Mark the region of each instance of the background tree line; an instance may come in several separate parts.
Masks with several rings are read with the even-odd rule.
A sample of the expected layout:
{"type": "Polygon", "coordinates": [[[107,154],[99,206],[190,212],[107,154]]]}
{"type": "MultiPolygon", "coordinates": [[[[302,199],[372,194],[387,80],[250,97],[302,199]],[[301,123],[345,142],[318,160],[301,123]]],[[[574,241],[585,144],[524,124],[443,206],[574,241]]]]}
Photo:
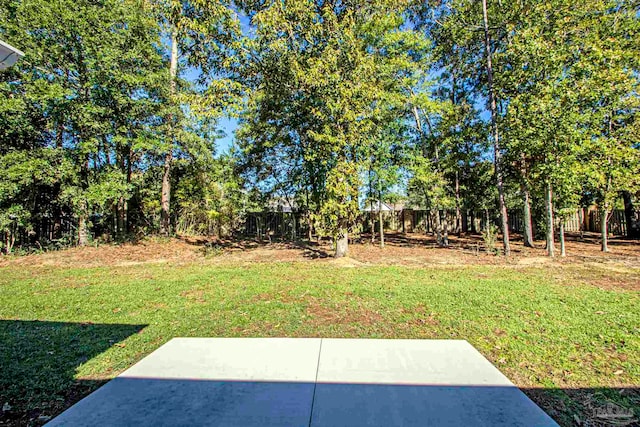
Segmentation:
{"type": "MultiPolygon", "coordinates": [[[[117,240],[153,233],[228,234],[237,229],[246,210],[266,208],[269,200],[282,200],[302,214],[310,235],[332,237],[338,257],[347,254],[349,236],[360,231],[360,208],[399,198],[431,213],[439,245],[448,246],[448,234],[461,232],[463,211],[497,212],[506,255],[510,251],[507,209],[523,209],[525,245],[533,245],[533,227],[544,232],[548,253],[554,256],[556,236],[564,253],[564,219],[581,206],[596,205],[604,219],[622,202],[630,214],[638,197],[640,166],[638,73],[640,57],[639,3],[632,1],[592,0],[579,2],[566,0],[504,2],[460,0],[426,2],[402,1],[293,0],[275,1],[82,0],[78,1],[0,0],[0,37],[27,53],[21,62],[0,74],[0,227],[4,237],[3,252],[10,252],[17,236],[28,234],[31,245],[87,244],[98,233],[117,240]],[[227,153],[216,152],[219,118],[231,115],[239,119],[236,145],[227,153]],[[42,223],[52,225],[43,234],[42,223]]],[[[607,250],[607,220],[602,222],[602,250],[607,250]]]]}

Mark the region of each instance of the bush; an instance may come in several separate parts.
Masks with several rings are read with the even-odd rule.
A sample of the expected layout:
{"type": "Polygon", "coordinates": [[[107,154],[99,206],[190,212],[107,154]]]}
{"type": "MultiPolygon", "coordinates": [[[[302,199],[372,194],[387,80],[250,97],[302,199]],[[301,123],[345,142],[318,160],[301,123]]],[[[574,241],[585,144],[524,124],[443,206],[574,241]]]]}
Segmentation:
{"type": "Polygon", "coordinates": [[[486,253],[497,255],[498,251],[496,247],[497,238],[498,234],[498,229],[496,225],[492,224],[488,224],[486,228],[482,231],[482,237],[484,242],[486,253]]]}
{"type": "Polygon", "coordinates": [[[206,242],[208,243],[205,243],[202,250],[205,257],[215,257],[220,256],[224,254],[224,247],[216,243],[210,242],[206,242]]]}

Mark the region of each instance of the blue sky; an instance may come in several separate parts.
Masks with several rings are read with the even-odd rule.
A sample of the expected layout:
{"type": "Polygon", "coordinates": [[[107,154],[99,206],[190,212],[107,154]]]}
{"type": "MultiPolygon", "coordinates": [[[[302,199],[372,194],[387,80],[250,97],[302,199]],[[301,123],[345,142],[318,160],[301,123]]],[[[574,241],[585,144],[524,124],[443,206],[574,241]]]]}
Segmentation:
{"type": "Polygon", "coordinates": [[[224,118],[219,121],[218,127],[225,135],[223,138],[216,141],[216,145],[218,154],[228,151],[229,147],[233,144],[234,140],[235,140],[234,133],[238,125],[237,119],[233,118],[224,118]]]}

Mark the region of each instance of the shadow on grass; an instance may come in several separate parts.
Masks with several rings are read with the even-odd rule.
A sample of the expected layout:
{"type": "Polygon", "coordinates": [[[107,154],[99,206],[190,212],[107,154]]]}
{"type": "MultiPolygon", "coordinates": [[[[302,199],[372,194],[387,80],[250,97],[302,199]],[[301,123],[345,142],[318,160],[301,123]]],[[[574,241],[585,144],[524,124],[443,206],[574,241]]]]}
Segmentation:
{"type": "Polygon", "coordinates": [[[0,403],[4,408],[0,412],[0,425],[24,425],[41,424],[47,420],[46,416],[54,416],[70,406],[107,381],[77,381],[74,377],[79,366],[118,343],[142,330],[146,325],[76,323],[41,321],[0,320],[0,403]]]}
{"type": "Polygon", "coordinates": [[[202,237],[179,238],[189,245],[200,247],[204,256],[221,254],[223,252],[243,252],[261,248],[279,250],[300,250],[305,258],[315,259],[322,258],[333,256],[323,249],[317,241],[311,241],[304,239],[298,239],[294,240],[284,237],[275,237],[269,240],[265,239],[261,240],[248,238],[221,239],[202,237]]]}
{"type": "MultiPolygon", "coordinates": [[[[188,237],[179,237],[183,242],[200,248],[205,256],[216,255],[226,252],[243,252],[261,248],[273,250],[289,250],[294,249],[301,250],[303,257],[311,259],[325,258],[333,256],[332,251],[327,251],[329,241],[325,239],[324,244],[320,244],[315,240],[300,238],[293,240],[286,236],[273,236],[269,238],[259,239],[246,236],[240,236],[224,239],[203,236],[199,237],[192,236],[188,237]]],[[[441,246],[437,241],[436,236],[431,233],[418,232],[406,233],[390,231],[385,231],[385,246],[392,248],[424,248],[444,250],[460,250],[475,254],[486,252],[484,241],[480,233],[464,232],[459,235],[450,232],[448,246],[441,246]]],[[[567,232],[565,236],[567,244],[582,244],[589,245],[593,256],[599,256],[600,234],[592,232],[586,232],[582,234],[575,232],[567,232]]],[[[611,236],[608,241],[611,249],[631,249],[640,247],[640,240],[629,239],[623,236],[611,236]]],[[[350,244],[357,245],[379,245],[379,238],[377,233],[373,242],[369,233],[363,233],[350,240],[350,244]]],[[[512,254],[530,254],[531,249],[518,244],[511,246],[512,254]]],[[[523,238],[521,234],[513,232],[511,236],[511,243],[522,242],[523,238]]],[[[537,240],[533,249],[544,250],[545,246],[544,241],[537,240]]],[[[568,246],[570,254],[579,253],[574,247],[568,246]]],[[[558,246],[559,236],[556,236],[558,246]]],[[[499,249],[502,243],[498,242],[499,249]]]]}
{"type": "Polygon", "coordinates": [[[594,427],[617,426],[640,427],[640,388],[636,387],[623,388],[607,387],[597,388],[525,388],[521,389],[527,396],[544,410],[562,426],[589,426],[594,427]]]}

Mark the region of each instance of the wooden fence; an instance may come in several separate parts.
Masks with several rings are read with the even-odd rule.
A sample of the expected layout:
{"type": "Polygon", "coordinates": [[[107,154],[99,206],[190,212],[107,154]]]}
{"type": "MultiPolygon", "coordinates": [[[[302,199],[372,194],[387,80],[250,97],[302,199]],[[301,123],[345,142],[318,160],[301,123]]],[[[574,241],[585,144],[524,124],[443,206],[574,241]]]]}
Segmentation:
{"type": "MultiPolygon", "coordinates": [[[[406,209],[402,211],[383,212],[385,230],[400,232],[434,232],[436,225],[431,211],[406,209]]],[[[588,209],[578,209],[565,220],[565,230],[569,232],[578,232],[583,231],[600,233],[600,212],[594,208],[588,209]]],[[[488,221],[499,226],[499,220],[497,212],[493,211],[476,212],[468,211],[461,211],[460,226],[462,232],[479,232],[485,228],[488,221]]],[[[625,214],[624,210],[614,210],[610,215],[608,226],[610,235],[627,235],[627,227],[625,214]]],[[[521,210],[513,210],[508,213],[510,231],[521,234],[524,230],[523,214],[521,210]]],[[[455,230],[456,222],[456,215],[454,210],[440,211],[440,216],[448,225],[450,231],[455,230]]],[[[362,218],[365,222],[364,231],[371,231],[369,213],[362,218]]],[[[374,219],[377,223],[377,213],[374,219]]],[[[556,218],[556,227],[559,223],[556,218]]]]}
{"type": "MultiPolygon", "coordinates": [[[[300,212],[265,212],[247,212],[244,222],[235,232],[245,236],[268,240],[273,237],[291,239],[305,238],[309,233],[309,226],[305,215],[300,212]]],[[[400,211],[383,212],[384,230],[407,233],[416,232],[430,233],[435,231],[436,225],[431,211],[408,209],[400,211]]],[[[54,237],[54,222],[49,218],[42,218],[32,231],[19,230],[15,237],[15,247],[41,247],[46,244],[50,246],[59,243],[54,237]]],[[[594,208],[577,210],[565,220],[565,230],[569,232],[600,232],[600,213],[594,208]]],[[[489,222],[499,225],[497,212],[491,211],[478,212],[462,211],[460,221],[461,232],[477,233],[483,230],[489,222]]],[[[610,235],[627,236],[626,213],[622,210],[616,210],[610,214],[608,226],[610,235]]],[[[66,240],[73,240],[77,231],[75,218],[64,217],[60,225],[58,236],[66,236],[66,240]]],[[[522,210],[509,211],[509,223],[510,231],[522,234],[524,227],[522,210]]],[[[378,230],[378,220],[377,213],[363,212],[360,218],[363,232],[371,232],[371,226],[378,230]]],[[[455,232],[456,222],[455,210],[440,211],[441,218],[446,221],[450,233],[455,232]]],[[[6,233],[0,232],[0,249],[5,250],[6,233]]],[[[98,235],[105,231],[95,225],[91,230],[93,235],[98,235]]],[[[635,213],[636,218],[640,217],[640,211],[635,213]]]]}
{"type": "MultiPolygon", "coordinates": [[[[585,208],[577,210],[566,218],[564,223],[566,232],[601,232],[601,216],[599,211],[593,208],[589,209],[585,208]]],[[[618,235],[622,236],[627,235],[627,227],[625,214],[624,210],[615,210],[609,214],[608,228],[610,235],[618,235]]],[[[509,211],[509,223],[511,231],[518,233],[524,232],[524,227],[522,211],[509,211]]],[[[559,226],[559,219],[556,217],[556,226],[559,226]]]]}
{"type": "Polygon", "coordinates": [[[308,227],[302,213],[298,212],[250,212],[246,214],[243,235],[251,237],[256,237],[259,239],[269,239],[272,237],[287,237],[295,239],[303,236],[308,233],[308,227]]]}

